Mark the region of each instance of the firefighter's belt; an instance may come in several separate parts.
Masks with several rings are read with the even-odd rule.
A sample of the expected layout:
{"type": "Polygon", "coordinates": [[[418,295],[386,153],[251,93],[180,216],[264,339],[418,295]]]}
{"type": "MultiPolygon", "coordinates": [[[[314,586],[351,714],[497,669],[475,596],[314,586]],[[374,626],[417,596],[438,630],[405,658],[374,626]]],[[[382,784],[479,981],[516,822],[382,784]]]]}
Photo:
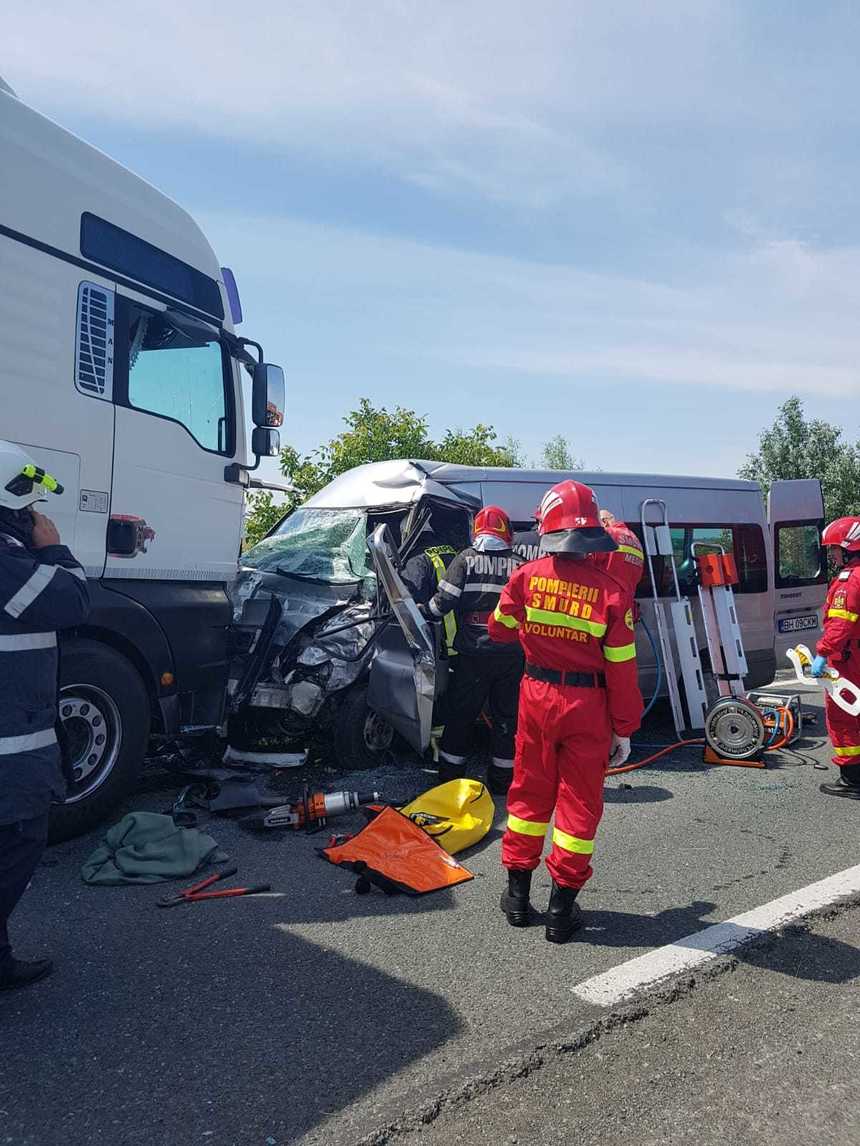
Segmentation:
{"type": "Polygon", "coordinates": [[[549,683],[567,686],[589,688],[606,688],[606,678],[604,673],[565,672],[532,664],[527,662],[525,669],[525,674],[533,679],[549,683]]]}
{"type": "Polygon", "coordinates": [[[333,864],[346,866],[390,894],[399,891],[417,895],[456,885],[474,878],[470,872],[432,840],[422,828],[393,808],[387,806],[358,834],[344,844],[324,849],[321,854],[333,864]]]}

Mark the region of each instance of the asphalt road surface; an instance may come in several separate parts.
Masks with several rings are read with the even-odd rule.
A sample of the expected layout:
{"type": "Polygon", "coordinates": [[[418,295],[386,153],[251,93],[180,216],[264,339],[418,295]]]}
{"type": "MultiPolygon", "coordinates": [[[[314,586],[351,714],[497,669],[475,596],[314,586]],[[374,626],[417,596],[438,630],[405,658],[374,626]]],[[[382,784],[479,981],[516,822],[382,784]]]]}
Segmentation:
{"type": "Polygon", "coordinates": [[[530,1075],[494,1089],[440,1116],[430,1127],[398,1139],[405,1146],[462,1146],[591,1143],[649,1146],[670,1142],[679,1146],[723,1146],[730,1144],[815,1142],[819,1146],[844,1146],[860,1142],[860,1105],[856,1100],[856,1080],[860,1062],[860,1018],[857,1001],[860,984],[860,910],[854,908],[790,933],[746,953],[731,974],[721,974],[673,1004],[650,1006],[640,1018],[613,1027],[581,1050],[559,1050],[530,1075]]]}
{"type": "MultiPolygon", "coordinates": [[[[498,911],[500,807],[495,831],[465,858],[475,881],[422,898],[354,895],[353,877],[317,858],[321,838],[292,834],[252,835],[227,818],[213,818],[204,825],[238,864],[242,882],[270,883],[277,895],[157,909],[166,885],[96,890],[81,884],[78,867],[102,833],[53,848],[13,921],[20,955],[53,954],[57,970],[44,984],[0,997],[0,1141],[21,1146],[104,1144],[115,1146],[350,1144],[397,1123],[503,1060],[526,1056],[554,1032],[577,1030],[601,1014],[571,992],[576,984],[629,959],[856,864],[860,805],[817,793],[825,774],[812,766],[828,759],[821,723],[806,730],[800,753],[781,753],[766,771],[702,766],[699,748],[686,748],[647,769],[611,780],[595,860],[596,875],[581,899],[589,920],[580,940],[560,948],[544,943],[541,928],[512,931],[498,911]]],[[[390,768],[376,774],[324,775],[331,787],[378,786],[392,802],[411,797],[434,781],[416,768],[390,768]]],[[[156,776],[131,806],[162,811],[172,798],[156,776]]],[[[637,739],[661,745],[674,737],[664,716],[637,739]]],[[[542,870],[534,896],[541,907],[550,882],[542,870]]],[[[797,981],[818,981],[808,963],[798,962],[797,981]]],[[[357,830],[361,818],[342,818],[337,830],[357,830]]],[[[295,791],[299,777],[283,776],[278,786],[295,791]]]]}

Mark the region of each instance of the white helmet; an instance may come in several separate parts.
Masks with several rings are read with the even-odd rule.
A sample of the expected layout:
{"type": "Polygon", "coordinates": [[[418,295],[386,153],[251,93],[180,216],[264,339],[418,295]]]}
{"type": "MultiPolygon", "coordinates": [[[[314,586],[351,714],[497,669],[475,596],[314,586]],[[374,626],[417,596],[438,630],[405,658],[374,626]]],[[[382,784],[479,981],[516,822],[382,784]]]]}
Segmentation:
{"type": "Polygon", "coordinates": [[[63,486],[51,475],[47,473],[20,447],[8,441],[0,440],[0,507],[16,510],[23,509],[44,498],[47,491],[59,494],[63,493],[63,486]]]}

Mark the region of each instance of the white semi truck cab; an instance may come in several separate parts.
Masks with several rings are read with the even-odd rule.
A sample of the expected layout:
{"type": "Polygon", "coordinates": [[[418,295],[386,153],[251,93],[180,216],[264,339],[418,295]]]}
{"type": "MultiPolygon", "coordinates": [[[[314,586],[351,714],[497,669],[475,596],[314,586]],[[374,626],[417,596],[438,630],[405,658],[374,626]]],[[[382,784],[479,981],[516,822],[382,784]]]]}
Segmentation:
{"type": "Polygon", "coordinates": [[[95,824],[135,786],[151,734],[175,735],[187,728],[216,727],[222,720],[228,663],[227,634],[232,615],[226,591],[237,570],[245,490],[257,458],[278,453],[285,385],[280,368],[265,363],[259,345],[234,333],[242,314],[234,280],[191,217],[152,186],[24,104],[0,80],[0,436],[18,443],[61,482],[65,491],[46,508],[89,578],[93,607],[88,623],[61,640],[61,710],[75,777],[67,802],[54,817],[53,836],[61,839],[95,824]],[[247,443],[242,373],[251,375],[251,450],[247,443]]]}

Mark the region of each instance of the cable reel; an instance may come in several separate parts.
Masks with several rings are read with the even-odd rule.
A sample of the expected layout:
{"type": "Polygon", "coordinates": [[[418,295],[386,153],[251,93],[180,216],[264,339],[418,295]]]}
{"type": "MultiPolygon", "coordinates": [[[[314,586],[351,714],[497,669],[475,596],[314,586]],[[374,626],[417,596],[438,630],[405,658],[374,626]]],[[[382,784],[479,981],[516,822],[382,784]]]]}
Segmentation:
{"type": "Polygon", "coordinates": [[[751,766],[765,766],[759,760],[764,749],[768,734],[762,712],[756,705],[744,699],[735,697],[724,697],[715,703],[706,713],[704,733],[706,742],[705,757],[708,762],[744,762],[751,766]],[[708,759],[709,749],[717,759],[708,759]]]}

